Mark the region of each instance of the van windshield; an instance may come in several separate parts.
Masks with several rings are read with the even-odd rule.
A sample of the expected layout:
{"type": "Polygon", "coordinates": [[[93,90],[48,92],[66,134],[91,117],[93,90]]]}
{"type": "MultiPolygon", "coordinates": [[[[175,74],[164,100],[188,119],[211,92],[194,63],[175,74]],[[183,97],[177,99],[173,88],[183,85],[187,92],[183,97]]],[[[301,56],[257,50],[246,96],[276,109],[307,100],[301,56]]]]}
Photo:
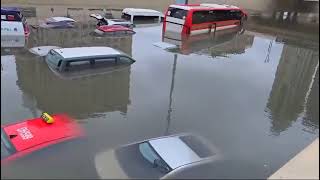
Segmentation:
{"type": "Polygon", "coordinates": [[[46,57],[48,62],[56,67],[59,67],[60,64],[58,63],[61,61],[62,57],[57,53],[53,50],[50,50],[47,56],[46,57]]]}
{"type": "Polygon", "coordinates": [[[185,18],[187,14],[187,10],[180,9],[172,7],[169,7],[167,15],[168,16],[180,19],[185,19],[185,18]]]}

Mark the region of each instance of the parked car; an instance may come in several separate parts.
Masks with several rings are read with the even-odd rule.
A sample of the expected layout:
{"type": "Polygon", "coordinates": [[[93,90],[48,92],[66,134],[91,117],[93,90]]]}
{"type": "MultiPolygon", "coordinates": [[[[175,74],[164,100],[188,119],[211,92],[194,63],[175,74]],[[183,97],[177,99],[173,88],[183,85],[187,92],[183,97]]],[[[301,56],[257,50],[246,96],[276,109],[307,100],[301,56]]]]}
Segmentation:
{"type": "Polygon", "coordinates": [[[70,117],[68,115],[62,114],[53,115],[51,116],[44,112],[40,118],[31,119],[16,123],[1,126],[1,164],[7,163],[49,146],[66,141],[82,137],[84,134],[82,130],[78,124],[70,117]]]}
{"type": "Polygon", "coordinates": [[[143,141],[122,146],[115,149],[99,153],[95,156],[95,164],[98,175],[104,179],[108,178],[117,179],[129,179],[134,178],[159,179],[174,178],[176,174],[180,174],[195,167],[216,161],[221,159],[222,157],[214,146],[201,137],[189,134],[179,134],[170,136],[160,137],[143,141]]]}
{"type": "Polygon", "coordinates": [[[51,17],[46,19],[45,20],[45,21],[41,23],[40,24],[39,26],[43,28],[71,28],[75,26],[75,22],[76,22],[74,19],[66,17],[51,17]]]}
{"type": "Polygon", "coordinates": [[[23,15],[20,9],[16,7],[1,7],[1,36],[6,35],[6,36],[11,35],[20,36],[22,35],[29,36],[30,32],[30,30],[25,17],[23,15]]]}

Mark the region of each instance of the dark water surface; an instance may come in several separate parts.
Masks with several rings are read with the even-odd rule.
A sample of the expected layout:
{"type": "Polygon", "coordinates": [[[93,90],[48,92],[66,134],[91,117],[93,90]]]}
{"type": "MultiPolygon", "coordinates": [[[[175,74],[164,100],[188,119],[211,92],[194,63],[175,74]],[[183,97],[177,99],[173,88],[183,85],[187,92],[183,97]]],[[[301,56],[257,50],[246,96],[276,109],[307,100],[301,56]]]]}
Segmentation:
{"type": "Polygon", "coordinates": [[[97,178],[94,162],[95,154],[125,144],[154,137],[184,132],[188,132],[200,135],[206,138],[223,152],[224,160],[218,163],[193,169],[180,177],[185,178],[266,178],[279,168],[319,135],[319,35],[310,33],[308,25],[305,29],[286,28],[269,22],[268,28],[264,28],[265,24],[254,18],[249,21],[244,32],[217,36],[210,40],[184,44],[183,49],[171,52],[165,51],[151,44],[161,41],[161,25],[137,27],[133,36],[111,37],[95,37],[90,35],[94,27],[81,23],[77,28],[65,30],[53,29],[33,29],[23,48],[13,48],[1,47],[1,124],[37,117],[44,111],[51,113],[67,113],[78,119],[87,132],[87,140],[60,144],[32,154],[8,166],[1,168],[3,178],[97,178]],[[49,69],[43,59],[28,52],[29,47],[52,45],[63,47],[86,46],[108,46],[120,49],[133,57],[137,61],[130,66],[98,75],[69,80],[58,77],[49,69]]]}

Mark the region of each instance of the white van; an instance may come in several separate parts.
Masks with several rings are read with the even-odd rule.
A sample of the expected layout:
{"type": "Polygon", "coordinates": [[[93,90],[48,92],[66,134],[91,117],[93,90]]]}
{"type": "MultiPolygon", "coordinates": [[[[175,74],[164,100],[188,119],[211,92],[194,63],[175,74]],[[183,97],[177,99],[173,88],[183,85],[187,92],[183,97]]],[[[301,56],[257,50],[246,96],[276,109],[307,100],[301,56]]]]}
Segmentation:
{"type": "Polygon", "coordinates": [[[25,18],[22,14],[19,8],[13,7],[1,7],[1,36],[27,36],[30,34],[30,30],[27,23],[25,18]]]}

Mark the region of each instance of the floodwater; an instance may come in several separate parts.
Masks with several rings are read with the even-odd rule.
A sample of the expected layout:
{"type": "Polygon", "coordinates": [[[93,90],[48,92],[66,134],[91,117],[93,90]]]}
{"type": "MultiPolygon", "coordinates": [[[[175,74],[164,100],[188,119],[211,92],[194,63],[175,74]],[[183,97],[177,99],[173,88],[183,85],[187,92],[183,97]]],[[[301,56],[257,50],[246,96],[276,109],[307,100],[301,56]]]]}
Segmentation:
{"type": "Polygon", "coordinates": [[[179,174],[180,178],[267,178],[291,158],[319,136],[319,34],[309,30],[318,26],[305,26],[272,20],[267,23],[257,17],[249,19],[244,31],[219,33],[204,40],[183,42],[180,49],[168,51],[155,47],[153,43],[162,41],[161,34],[161,24],[139,26],[135,28],[136,34],[132,36],[104,37],[96,37],[89,34],[94,30],[94,25],[80,24],[76,28],[64,30],[58,29],[32,29],[31,35],[25,42],[24,47],[8,48],[3,42],[1,49],[1,125],[31,118],[39,117],[42,112],[54,113],[67,113],[76,118],[87,133],[87,139],[59,144],[34,153],[11,164],[1,168],[1,178],[99,178],[96,172],[94,160],[96,154],[123,145],[150,138],[179,133],[191,133],[202,136],[217,147],[224,158],[220,161],[206,166],[192,169],[185,174],[179,174]],[[28,52],[29,47],[49,45],[64,47],[85,46],[110,46],[121,50],[131,55],[137,61],[130,66],[101,74],[73,79],[63,79],[55,75],[41,58],[28,52]]]}

